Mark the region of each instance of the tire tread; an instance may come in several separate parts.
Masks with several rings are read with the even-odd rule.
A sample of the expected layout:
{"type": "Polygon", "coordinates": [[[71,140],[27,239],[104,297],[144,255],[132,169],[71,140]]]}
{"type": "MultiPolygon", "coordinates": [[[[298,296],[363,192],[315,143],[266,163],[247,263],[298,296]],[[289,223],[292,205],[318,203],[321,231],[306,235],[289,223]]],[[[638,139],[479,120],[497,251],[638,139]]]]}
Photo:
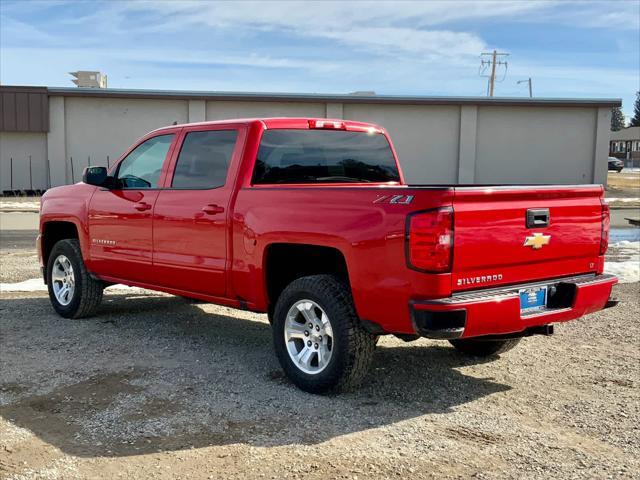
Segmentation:
{"type": "MultiPolygon", "coordinates": [[[[328,391],[341,392],[351,390],[358,386],[367,374],[372,360],[375,347],[375,337],[362,327],[356,313],[349,287],[332,275],[314,275],[296,279],[284,289],[276,305],[276,315],[281,314],[283,309],[287,307],[289,298],[301,291],[309,291],[331,303],[331,307],[338,312],[340,319],[332,319],[332,328],[341,330],[341,338],[345,339],[347,354],[344,363],[337,376],[326,377],[323,381],[306,381],[303,376],[295,375],[294,382],[304,390],[316,393],[320,393],[328,391]]],[[[279,357],[288,355],[287,352],[277,352],[279,357]]],[[[274,328],[274,335],[278,335],[282,332],[276,332],[274,328]]]]}
{"type": "MultiPolygon", "coordinates": [[[[79,242],[77,239],[65,239],[56,243],[51,251],[51,255],[54,259],[58,250],[67,248],[71,250],[80,269],[76,278],[76,287],[80,287],[79,296],[79,302],[75,309],[69,312],[62,313],[60,310],[56,309],[60,314],[69,318],[77,319],[92,316],[96,311],[102,301],[104,285],[101,281],[94,278],[88,271],[84,263],[79,242]]],[[[52,302],[57,301],[52,297],[52,302]]],[[[52,294],[50,289],[50,296],[52,294]]]]}

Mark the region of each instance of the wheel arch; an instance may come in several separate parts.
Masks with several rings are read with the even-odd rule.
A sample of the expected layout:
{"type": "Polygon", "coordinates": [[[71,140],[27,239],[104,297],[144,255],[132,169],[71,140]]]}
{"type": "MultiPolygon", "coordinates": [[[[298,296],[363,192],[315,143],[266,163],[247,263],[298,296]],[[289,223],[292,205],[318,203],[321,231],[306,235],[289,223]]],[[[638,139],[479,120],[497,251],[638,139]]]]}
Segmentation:
{"type": "Polygon", "coordinates": [[[276,301],[284,289],[293,281],[299,278],[312,275],[327,274],[335,276],[351,289],[348,267],[345,256],[338,248],[312,244],[284,243],[272,243],[265,248],[264,259],[264,282],[269,316],[273,313],[276,301]]]}
{"type": "Polygon", "coordinates": [[[45,269],[48,263],[49,257],[54,245],[59,241],[65,239],[76,239],[81,241],[77,225],[74,222],[65,220],[52,220],[42,223],[41,232],[42,237],[41,241],[42,249],[42,262],[45,269]]]}

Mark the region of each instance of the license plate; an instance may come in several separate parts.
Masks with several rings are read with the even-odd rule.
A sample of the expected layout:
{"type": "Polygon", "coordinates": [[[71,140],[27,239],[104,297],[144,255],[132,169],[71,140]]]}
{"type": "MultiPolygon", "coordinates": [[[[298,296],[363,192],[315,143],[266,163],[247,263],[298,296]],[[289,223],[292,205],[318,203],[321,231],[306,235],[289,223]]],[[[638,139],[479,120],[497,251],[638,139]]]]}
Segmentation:
{"type": "Polygon", "coordinates": [[[547,286],[541,286],[543,287],[538,287],[523,289],[519,290],[520,303],[521,313],[527,313],[545,309],[547,297],[547,286]]]}

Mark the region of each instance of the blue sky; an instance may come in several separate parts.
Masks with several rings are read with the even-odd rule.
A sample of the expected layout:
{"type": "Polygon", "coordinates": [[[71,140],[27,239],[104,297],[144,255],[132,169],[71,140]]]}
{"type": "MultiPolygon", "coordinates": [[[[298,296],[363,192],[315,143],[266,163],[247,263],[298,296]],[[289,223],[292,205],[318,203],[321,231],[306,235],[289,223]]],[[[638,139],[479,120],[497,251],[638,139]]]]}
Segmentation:
{"type": "Polygon", "coordinates": [[[581,1],[309,2],[120,1],[23,1],[0,0],[0,83],[18,85],[73,86],[68,72],[76,70],[100,70],[109,75],[109,87],[192,90],[341,93],[370,89],[380,94],[432,95],[486,95],[486,78],[479,76],[480,53],[494,48],[509,53],[507,71],[500,69],[496,96],[527,96],[527,86],[516,82],[532,76],[534,97],[622,97],[626,115],[631,114],[636,90],[640,89],[640,0],[581,1]]]}

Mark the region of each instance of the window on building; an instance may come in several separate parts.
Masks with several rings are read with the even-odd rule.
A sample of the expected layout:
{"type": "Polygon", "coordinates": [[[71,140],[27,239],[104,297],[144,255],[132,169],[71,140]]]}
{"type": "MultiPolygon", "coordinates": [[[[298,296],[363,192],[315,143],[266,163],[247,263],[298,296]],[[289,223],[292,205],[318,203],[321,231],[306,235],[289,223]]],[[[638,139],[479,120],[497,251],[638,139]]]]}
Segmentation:
{"type": "Polygon", "coordinates": [[[147,140],[134,149],[119,165],[116,175],[117,183],[121,188],[136,189],[157,188],[162,167],[165,160],[174,135],[162,135],[151,138],[147,140]]]}
{"type": "Polygon", "coordinates": [[[219,130],[213,131],[190,132],[186,135],[178,158],[172,183],[172,188],[206,189],[219,187],[225,184],[229,164],[235,147],[237,136],[237,130],[219,130]]]}

